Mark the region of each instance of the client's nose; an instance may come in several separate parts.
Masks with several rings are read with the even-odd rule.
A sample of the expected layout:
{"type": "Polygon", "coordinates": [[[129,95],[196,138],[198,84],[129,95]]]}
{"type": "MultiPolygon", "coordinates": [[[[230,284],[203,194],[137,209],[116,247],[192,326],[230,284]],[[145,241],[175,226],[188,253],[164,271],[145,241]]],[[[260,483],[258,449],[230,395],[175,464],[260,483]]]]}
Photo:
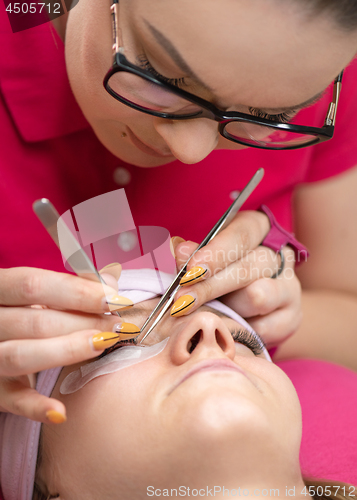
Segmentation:
{"type": "Polygon", "coordinates": [[[183,329],[174,336],[171,346],[171,354],[173,363],[178,364],[186,363],[193,355],[198,359],[214,358],[226,356],[233,360],[235,353],[235,345],[230,331],[222,319],[213,313],[209,312],[199,312],[191,316],[187,316],[181,320],[185,322],[183,329]]]}

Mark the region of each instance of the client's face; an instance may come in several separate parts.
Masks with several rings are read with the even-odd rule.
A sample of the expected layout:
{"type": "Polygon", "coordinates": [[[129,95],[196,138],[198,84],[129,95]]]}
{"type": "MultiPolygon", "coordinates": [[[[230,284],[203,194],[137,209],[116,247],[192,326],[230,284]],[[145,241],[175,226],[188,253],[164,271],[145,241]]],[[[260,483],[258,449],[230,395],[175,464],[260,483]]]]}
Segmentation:
{"type": "MultiPolygon", "coordinates": [[[[267,361],[262,354],[252,352],[251,348],[233,340],[232,333],[242,327],[235,321],[207,307],[201,307],[196,313],[180,318],[166,317],[146,340],[150,345],[170,336],[165,348],[156,356],[134,365],[94,379],[77,392],[62,396],[59,391],[62,380],[76,367],[64,367],[52,396],[63,401],[67,408],[68,421],[61,426],[43,427],[43,464],[41,475],[51,494],[59,493],[62,500],[145,498],[154,490],[146,488],[177,488],[181,486],[200,489],[216,485],[233,488],[268,487],[281,488],[281,496],[287,485],[301,483],[298,458],[301,434],[301,418],[298,398],[290,380],[276,365],[267,361]]],[[[137,305],[134,309],[122,313],[123,319],[141,325],[157,302],[157,298],[137,305]]]]}

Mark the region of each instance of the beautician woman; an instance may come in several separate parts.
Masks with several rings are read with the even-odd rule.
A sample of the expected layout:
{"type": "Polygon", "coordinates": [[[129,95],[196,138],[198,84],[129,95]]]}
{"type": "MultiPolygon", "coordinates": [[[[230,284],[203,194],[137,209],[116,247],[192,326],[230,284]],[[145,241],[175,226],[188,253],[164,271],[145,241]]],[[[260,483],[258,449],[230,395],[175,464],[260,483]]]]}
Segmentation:
{"type": "MultiPolygon", "coordinates": [[[[279,345],[276,357],[284,354],[284,346],[294,342],[294,335],[281,345],[298,327],[306,338],[306,357],[315,355],[308,341],[313,331],[322,345],[326,331],[342,331],[352,342],[357,326],[357,269],[355,262],[357,242],[357,143],[357,63],[352,62],[357,50],[357,2],[353,0],[175,0],[122,0],[111,9],[109,0],[81,0],[67,15],[37,27],[13,34],[4,8],[0,13],[0,63],[1,189],[0,360],[2,380],[0,402],[3,409],[45,422],[48,409],[64,414],[63,404],[37,395],[26,377],[16,381],[6,378],[95,357],[87,341],[96,331],[111,331],[117,319],[103,315],[102,286],[65,274],[58,251],[30,210],[34,199],[49,197],[61,213],[86,199],[124,187],[137,225],[165,226],[175,238],[172,243],[179,264],[191,252],[259,166],[266,169],[265,179],[230,226],[205,249],[213,257],[205,262],[206,253],[197,254],[194,265],[209,267],[204,280],[181,291],[195,300],[190,312],[208,300],[226,293],[225,302],[249,321],[271,347],[279,345]],[[290,246],[283,247],[284,271],[278,279],[267,279],[283,263],[268,246],[260,246],[272,226],[266,214],[257,210],[264,202],[282,226],[309,248],[312,258],[294,273],[294,253],[290,246]],[[237,279],[239,270],[247,266],[246,260],[254,263],[256,274],[237,279]],[[342,91],[338,101],[341,77],[342,91]]],[[[334,360],[339,361],[339,348],[337,344],[334,360]]]]}

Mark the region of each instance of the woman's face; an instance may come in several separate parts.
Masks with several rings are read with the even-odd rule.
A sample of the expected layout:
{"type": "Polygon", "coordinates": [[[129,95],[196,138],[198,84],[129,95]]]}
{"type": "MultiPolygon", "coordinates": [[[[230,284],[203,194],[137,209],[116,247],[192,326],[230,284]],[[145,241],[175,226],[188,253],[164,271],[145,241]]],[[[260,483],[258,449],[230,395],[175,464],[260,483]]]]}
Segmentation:
{"type": "MultiPolygon", "coordinates": [[[[323,91],[355,55],[357,34],[347,34],[338,30],[328,18],[308,19],[296,2],[227,0],[171,0],[120,0],[119,24],[127,58],[137,65],[137,57],[144,55],[154,69],[167,78],[186,79],[181,87],[214,103],[220,108],[246,112],[252,107],[270,115],[282,113],[283,108],[295,108],[323,91]],[[190,76],[188,67],[197,76],[197,82],[190,76]]],[[[111,152],[126,162],[145,167],[162,165],[178,159],[185,163],[195,163],[203,159],[214,149],[239,149],[243,147],[220,137],[216,122],[206,119],[172,121],[150,116],[132,109],[117,101],[105,91],[102,82],[112,63],[112,33],[110,11],[110,0],[82,0],[70,11],[66,36],[66,56],[68,72],[72,88],[79,104],[98,137],[111,152]]]]}
{"type": "MultiPolygon", "coordinates": [[[[66,404],[68,421],[60,426],[43,428],[43,464],[41,475],[51,493],[60,493],[60,498],[66,500],[95,499],[99,498],[118,499],[118,491],[126,498],[147,498],[147,487],[174,488],[183,485],[192,488],[203,488],[218,485],[234,488],[241,487],[281,488],[301,482],[298,456],[301,436],[301,415],[297,395],[288,377],[275,365],[245,346],[233,340],[231,332],[241,327],[233,320],[207,307],[201,307],[197,312],[182,318],[166,317],[147,339],[148,344],[156,343],[170,336],[165,348],[155,357],[107,375],[95,378],[80,390],[70,395],[61,395],[58,390],[62,380],[77,367],[65,367],[52,395],[66,404]]],[[[141,325],[157,303],[156,299],[138,305],[132,310],[122,313],[123,319],[141,325]]]]}

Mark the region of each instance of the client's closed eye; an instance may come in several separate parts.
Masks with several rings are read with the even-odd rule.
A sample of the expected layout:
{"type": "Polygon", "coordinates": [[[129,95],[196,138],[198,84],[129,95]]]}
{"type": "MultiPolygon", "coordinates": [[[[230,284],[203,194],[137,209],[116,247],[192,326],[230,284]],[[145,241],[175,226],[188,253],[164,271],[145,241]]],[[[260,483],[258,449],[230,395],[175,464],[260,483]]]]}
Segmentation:
{"type": "MultiPolygon", "coordinates": [[[[264,351],[265,345],[264,341],[255,332],[255,334],[248,330],[243,328],[235,327],[237,328],[230,329],[230,332],[234,341],[243,345],[250,349],[256,357],[264,351]]],[[[197,346],[200,340],[201,335],[198,331],[191,339],[189,343],[189,351],[191,354],[197,346]]]]}
{"type": "Polygon", "coordinates": [[[233,336],[234,341],[242,344],[249,348],[253,353],[257,356],[262,353],[265,347],[265,343],[258,335],[253,333],[246,329],[238,328],[234,328],[236,329],[231,330],[232,338],[233,336]]]}

